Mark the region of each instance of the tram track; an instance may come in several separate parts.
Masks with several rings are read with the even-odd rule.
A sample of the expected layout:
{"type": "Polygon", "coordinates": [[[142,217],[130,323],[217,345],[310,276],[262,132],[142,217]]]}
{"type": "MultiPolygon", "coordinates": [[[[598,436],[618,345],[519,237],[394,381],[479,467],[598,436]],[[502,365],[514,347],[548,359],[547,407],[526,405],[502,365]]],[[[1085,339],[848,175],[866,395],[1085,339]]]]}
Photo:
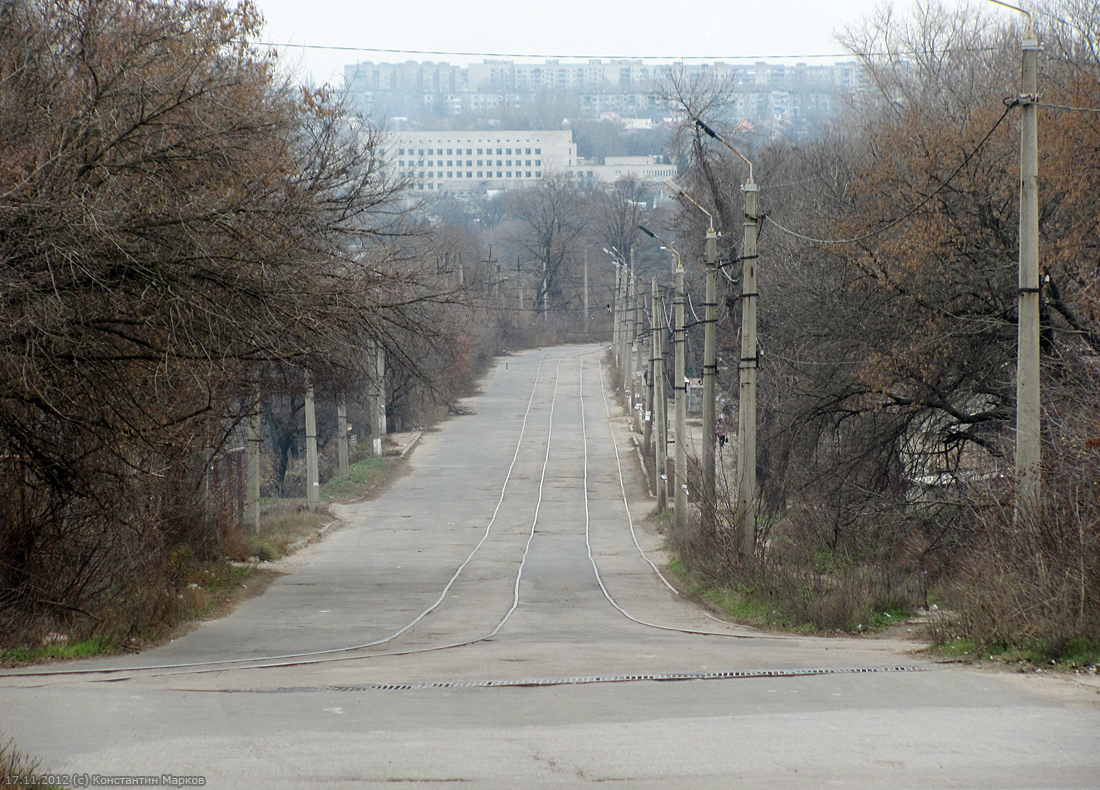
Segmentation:
{"type": "MultiPolygon", "coordinates": [[[[216,672],[303,667],[342,662],[433,653],[470,646],[497,638],[521,605],[525,568],[538,530],[555,434],[555,416],[563,363],[570,355],[559,355],[555,369],[541,470],[533,512],[516,570],[509,607],[492,629],[478,636],[382,652],[363,652],[393,643],[410,632],[444,604],[466,570],[492,538],[511,485],[516,478],[516,466],[526,442],[530,443],[529,426],[547,355],[542,353],[539,359],[512,459],[501,485],[496,505],[480,539],[446,583],[435,600],[407,623],[385,637],[358,644],[313,651],[292,652],[268,656],[130,666],[88,667],[2,673],[0,677],[43,678],[66,676],[108,676],[101,679],[115,681],[137,676],[156,677],[204,674],[216,672]]],[[[577,479],[583,495],[585,549],[596,582],[607,605],[631,622],[644,628],[695,636],[741,639],[785,640],[793,637],[771,634],[726,632],[659,623],[633,613],[616,599],[605,580],[592,544],[592,527],[589,456],[588,414],[585,407],[585,360],[597,352],[578,353],[578,390],[583,472],[577,479]]],[[[640,559],[669,591],[681,595],[641,547],[627,493],[625,475],[606,392],[603,363],[598,360],[596,365],[605,421],[615,461],[615,471],[623,515],[633,545],[640,559]]]]}

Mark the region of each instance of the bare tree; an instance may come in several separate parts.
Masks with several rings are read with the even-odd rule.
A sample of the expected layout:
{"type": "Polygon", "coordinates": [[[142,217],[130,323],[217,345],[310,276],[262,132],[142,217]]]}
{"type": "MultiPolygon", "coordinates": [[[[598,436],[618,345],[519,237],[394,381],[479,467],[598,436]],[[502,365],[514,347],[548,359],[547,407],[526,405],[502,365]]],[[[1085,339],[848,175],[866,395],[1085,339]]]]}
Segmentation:
{"type": "Polygon", "coordinates": [[[539,185],[513,194],[511,214],[521,223],[522,230],[518,240],[521,247],[534,258],[540,268],[535,305],[541,314],[564,305],[565,293],[563,286],[568,267],[575,264],[574,256],[576,243],[588,226],[589,220],[586,208],[587,195],[562,173],[549,173],[539,185]]]}
{"type": "Polygon", "coordinates": [[[26,492],[27,508],[4,513],[0,604],[85,609],[105,591],[129,589],[147,574],[164,571],[164,559],[177,542],[216,553],[217,532],[203,515],[199,496],[205,459],[221,444],[254,400],[253,386],[271,366],[304,365],[319,371],[355,371],[367,336],[401,349],[394,340],[403,332],[429,327],[440,292],[433,279],[402,256],[404,219],[382,159],[381,139],[373,129],[348,123],[344,110],[323,91],[303,91],[280,79],[276,61],[252,49],[261,17],[249,2],[131,3],[120,0],[31,0],[4,8],[0,21],[0,298],[5,318],[0,333],[0,458],[26,492]]]}

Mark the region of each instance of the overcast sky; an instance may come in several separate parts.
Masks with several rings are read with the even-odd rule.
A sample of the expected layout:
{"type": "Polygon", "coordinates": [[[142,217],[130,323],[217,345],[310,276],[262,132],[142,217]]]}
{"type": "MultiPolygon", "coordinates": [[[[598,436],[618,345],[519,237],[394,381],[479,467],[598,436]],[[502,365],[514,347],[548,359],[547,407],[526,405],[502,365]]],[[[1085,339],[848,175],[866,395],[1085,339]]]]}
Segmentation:
{"type": "MultiPolygon", "coordinates": [[[[443,60],[463,64],[490,54],[535,56],[700,58],[733,60],[752,56],[773,60],[789,55],[811,62],[831,62],[837,58],[810,58],[843,53],[833,34],[871,15],[884,0],[728,0],[706,3],[689,0],[479,0],[464,3],[454,0],[256,0],[267,22],[266,41],[285,44],[388,50],[377,51],[283,48],[281,59],[319,83],[342,84],[342,66],[359,61],[443,60]],[[474,58],[420,53],[476,53],[474,58]]],[[[895,8],[908,9],[914,0],[896,0],[895,8]]],[[[965,4],[967,0],[941,0],[949,8],[965,4]]],[[[995,8],[981,0],[972,0],[988,9],[995,8]]]]}

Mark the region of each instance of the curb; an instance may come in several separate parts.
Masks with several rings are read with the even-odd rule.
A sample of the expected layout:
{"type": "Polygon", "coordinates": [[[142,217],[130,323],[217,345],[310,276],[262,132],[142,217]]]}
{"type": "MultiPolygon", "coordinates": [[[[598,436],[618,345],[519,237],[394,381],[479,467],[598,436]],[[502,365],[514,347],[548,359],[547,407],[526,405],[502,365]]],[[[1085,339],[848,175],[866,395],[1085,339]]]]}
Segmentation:
{"type": "Polygon", "coordinates": [[[422,437],[424,432],[420,430],[416,435],[402,451],[399,456],[403,461],[419,443],[422,437]]]}

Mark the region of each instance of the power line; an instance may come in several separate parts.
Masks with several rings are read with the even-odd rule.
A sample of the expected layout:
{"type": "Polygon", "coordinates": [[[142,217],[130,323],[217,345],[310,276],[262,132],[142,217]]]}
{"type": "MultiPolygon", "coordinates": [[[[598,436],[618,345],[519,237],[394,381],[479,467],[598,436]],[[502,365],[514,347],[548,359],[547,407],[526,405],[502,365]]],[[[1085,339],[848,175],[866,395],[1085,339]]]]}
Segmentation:
{"type": "Polygon", "coordinates": [[[720,62],[731,61],[844,59],[849,61],[862,58],[903,57],[922,55],[994,51],[995,47],[965,47],[936,50],[894,52],[779,53],[744,55],[723,54],[688,56],[681,55],[595,54],[530,53],[427,50],[318,44],[280,43],[264,41],[244,42],[259,47],[409,55],[461,57],[587,60],[599,59],[680,62],[720,62]]]}
{"type": "Polygon", "coordinates": [[[766,214],[763,218],[781,231],[797,238],[813,243],[827,245],[839,245],[856,243],[880,234],[899,224],[913,215],[927,204],[948,186],[985,144],[1005,119],[1013,108],[1019,104],[1019,99],[1007,99],[1005,103],[1005,110],[997,121],[982,139],[943,183],[916,205],[898,218],[875,230],[854,238],[835,240],[825,240],[804,235],[785,227],[766,214]]]}
{"type": "Polygon", "coordinates": [[[1100,114],[1100,108],[1087,108],[1071,106],[1050,104],[1039,102],[1032,102],[1035,106],[1052,109],[1067,111],[1090,113],[1096,114],[1100,114]]]}

